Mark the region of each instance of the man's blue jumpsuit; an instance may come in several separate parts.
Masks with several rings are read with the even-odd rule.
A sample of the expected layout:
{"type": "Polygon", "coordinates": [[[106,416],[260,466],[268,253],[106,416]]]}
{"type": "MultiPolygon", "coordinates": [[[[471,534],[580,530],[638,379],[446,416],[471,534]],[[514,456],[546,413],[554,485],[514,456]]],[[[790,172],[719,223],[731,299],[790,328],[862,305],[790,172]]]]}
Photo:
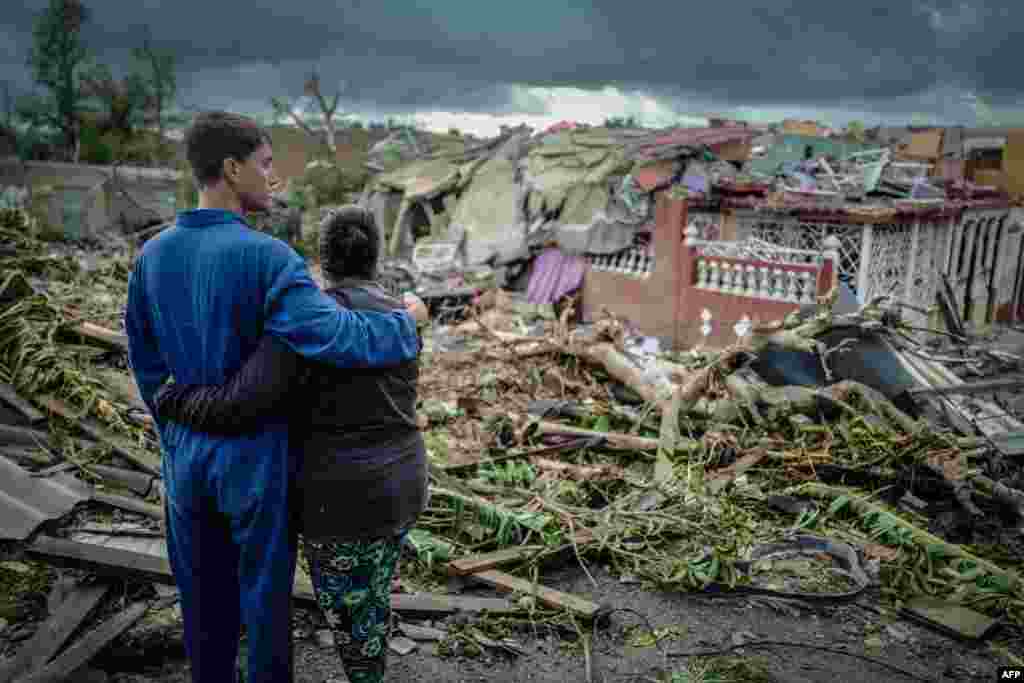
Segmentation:
{"type": "MultiPolygon", "coordinates": [[[[300,355],[342,367],[377,367],[394,365],[417,357],[418,345],[414,320],[404,312],[377,313],[344,311],[313,282],[302,258],[284,243],[247,227],[239,216],[227,211],[203,209],[180,213],[176,224],[145,244],[131,276],[125,320],[130,360],[143,399],[153,412],[153,395],[169,377],[186,384],[221,384],[238,369],[265,333],[278,337],[300,355]]],[[[196,432],[171,421],[159,425],[163,456],[169,557],[180,592],[187,650],[196,683],[232,683],[235,679],[240,625],[247,625],[249,682],[287,683],[292,677],[290,601],[297,545],[289,521],[288,484],[294,461],[290,458],[285,414],[257,434],[227,438],[196,432]]]]}

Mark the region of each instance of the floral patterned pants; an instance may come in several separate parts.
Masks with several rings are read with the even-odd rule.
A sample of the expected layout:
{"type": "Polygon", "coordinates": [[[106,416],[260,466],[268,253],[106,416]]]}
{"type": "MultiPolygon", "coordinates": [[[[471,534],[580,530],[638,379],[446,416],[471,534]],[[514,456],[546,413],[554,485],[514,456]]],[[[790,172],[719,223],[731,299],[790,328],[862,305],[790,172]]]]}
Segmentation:
{"type": "Polygon", "coordinates": [[[390,603],[391,584],[405,537],[403,533],[394,537],[352,542],[305,541],[304,546],[316,598],[332,631],[345,672],[351,683],[379,683],[384,680],[390,631],[391,612],[390,603]]]}

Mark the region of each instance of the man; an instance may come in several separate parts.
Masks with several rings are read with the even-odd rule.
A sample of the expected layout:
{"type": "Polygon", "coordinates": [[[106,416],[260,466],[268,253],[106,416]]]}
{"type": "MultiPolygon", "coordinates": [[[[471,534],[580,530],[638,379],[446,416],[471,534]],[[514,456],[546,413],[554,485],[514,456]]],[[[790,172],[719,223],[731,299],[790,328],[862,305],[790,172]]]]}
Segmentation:
{"type": "MultiPolygon", "coordinates": [[[[237,371],[265,333],[276,337],[301,356],[343,367],[386,367],[415,359],[419,347],[414,321],[408,312],[356,312],[344,310],[314,284],[301,257],[283,242],[249,228],[240,217],[248,212],[269,207],[273,165],[269,137],[253,120],[221,111],[199,115],[186,135],[187,157],[200,190],[199,209],[180,213],[176,224],[148,242],[136,262],[130,283],[125,320],[131,366],[144,401],[156,418],[154,394],[169,377],[186,384],[220,384],[237,371]]],[[[282,683],[292,680],[290,604],[297,545],[289,517],[289,481],[293,466],[289,454],[286,415],[279,419],[267,421],[262,432],[232,437],[205,434],[176,423],[157,421],[163,455],[169,560],[180,592],[187,650],[195,683],[222,683],[235,680],[239,630],[244,622],[249,642],[249,681],[282,683]]],[[[409,304],[421,316],[423,305],[409,304]]]]}

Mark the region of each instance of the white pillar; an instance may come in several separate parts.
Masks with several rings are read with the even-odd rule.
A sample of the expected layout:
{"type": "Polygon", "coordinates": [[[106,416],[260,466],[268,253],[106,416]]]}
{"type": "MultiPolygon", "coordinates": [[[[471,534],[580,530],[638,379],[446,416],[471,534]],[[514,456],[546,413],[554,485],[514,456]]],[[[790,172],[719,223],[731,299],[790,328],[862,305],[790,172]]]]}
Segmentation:
{"type": "Polygon", "coordinates": [[[870,261],[873,238],[873,226],[869,224],[865,224],[862,229],[861,248],[858,271],[857,286],[857,297],[860,304],[866,303],[866,294],[869,286],[870,268],[871,265],[870,261]]]}
{"type": "Polygon", "coordinates": [[[918,256],[920,241],[920,237],[921,223],[919,219],[913,224],[909,260],[907,270],[904,293],[904,301],[909,303],[912,299],[916,270],[918,266],[918,256]]]}
{"type": "Polygon", "coordinates": [[[948,223],[947,236],[946,260],[944,272],[948,277],[953,275],[952,270],[954,266],[953,257],[953,251],[958,240],[962,219],[950,219],[948,223]]]}

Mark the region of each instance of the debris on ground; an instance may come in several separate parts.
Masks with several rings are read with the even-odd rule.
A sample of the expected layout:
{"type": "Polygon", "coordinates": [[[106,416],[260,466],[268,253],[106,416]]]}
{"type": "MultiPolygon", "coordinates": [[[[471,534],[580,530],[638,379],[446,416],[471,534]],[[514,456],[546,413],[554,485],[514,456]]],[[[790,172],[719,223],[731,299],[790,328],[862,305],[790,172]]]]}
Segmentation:
{"type": "MultiPolygon", "coordinates": [[[[600,566],[634,589],[743,596],[781,610],[870,599],[930,628],[967,638],[997,640],[1024,626],[1024,591],[1018,571],[1024,560],[1024,470],[1021,465],[1020,358],[968,334],[925,346],[901,328],[897,307],[884,298],[839,314],[825,300],[811,313],[752,328],[727,349],[671,352],[636,338],[612,315],[586,326],[573,323],[574,300],[536,305],[485,280],[448,320],[437,317],[427,332],[421,367],[419,411],[431,461],[431,503],[409,538],[401,585],[391,600],[401,620],[392,650],[412,658],[429,645],[442,654],[521,657],[522,646],[509,629],[544,622],[564,633],[584,633],[616,619],[615,610],[586,594],[600,566]],[[822,367],[819,385],[772,384],[758,373],[773,348],[806,354],[822,367]],[[870,353],[854,364],[856,342],[827,343],[832,329],[859,329],[911,378],[897,391],[861,366],[872,362],[870,353]],[[588,581],[576,594],[548,584],[544,571],[576,565],[588,581]]],[[[128,374],[120,321],[129,269],[122,254],[84,264],[6,226],[0,238],[14,250],[0,253],[0,461],[7,471],[0,568],[5,679],[47,680],[88,663],[105,647],[150,648],[179,624],[163,535],[158,443],[128,374]],[[63,491],[31,506],[37,492],[63,491]]],[[[735,671],[733,660],[692,660],[692,671],[735,671]]],[[[294,595],[311,606],[312,590],[301,562],[294,595]]],[[[322,627],[305,636],[329,647],[322,627]]],[[[744,649],[758,640],[737,632],[744,649]]]]}

